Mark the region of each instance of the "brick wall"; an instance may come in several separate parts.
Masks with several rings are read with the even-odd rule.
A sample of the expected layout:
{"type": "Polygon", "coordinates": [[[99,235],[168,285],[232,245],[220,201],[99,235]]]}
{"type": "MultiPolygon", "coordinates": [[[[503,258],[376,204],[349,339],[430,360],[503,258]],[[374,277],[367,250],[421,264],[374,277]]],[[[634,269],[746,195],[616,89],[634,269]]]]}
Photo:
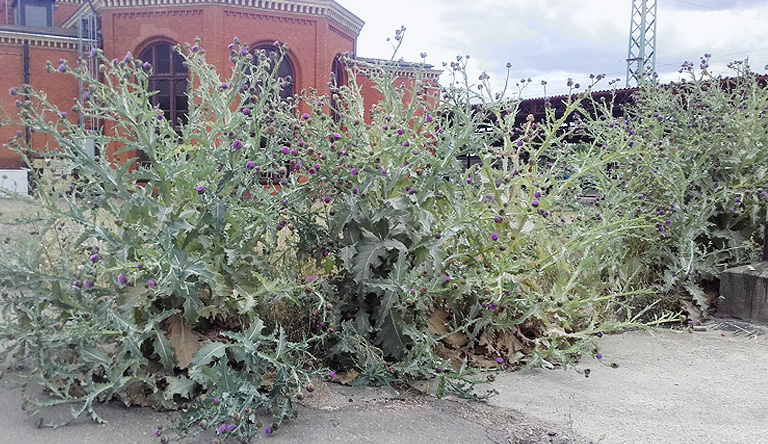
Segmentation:
{"type": "MultiPolygon", "coordinates": [[[[159,6],[127,6],[120,0],[107,0],[100,12],[103,48],[106,57],[122,59],[128,51],[137,56],[151,44],[161,41],[175,43],[194,42],[196,37],[201,37],[201,46],[207,50],[207,60],[216,67],[222,77],[226,77],[232,69],[227,46],[236,37],[251,47],[272,43],[276,40],[289,46],[287,55],[295,70],[295,89],[298,94],[304,89],[316,88],[320,95],[329,94],[328,84],[334,58],[341,54],[355,54],[357,33],[362,22],[354,23],[349,21],[349,16],[317,13],[315,6],[296,3],[291,6],[282,6],[269,2],[258,2],[259,7],[249,7],[236,0],[229,4],[209,4],[179,0],[170,0],[159,6]]],[[[57,67],[57,59],[66,58],[73,66],[78,55],[72,45],[30,48],[30,83],[37,88],[44,88],[50,99],[63,110],[69,110],[77,93],[77,84],[68,76],[46,74],[42,71],[46,60],[51,60],[57,67]]],[[[14,98],[8,97],[7,90],[23,82],[21,45],[8,43],[0,39],[0,86],[4,92],[0,102],[5,109],[15,113],[14,98]]],[[[56,26],[73,22],[69,18],[83,5],[82,0],[58,0],[54,19],[56,26]]],[[[20,160],[6,149],[0,148],[0,168],[12,168],[20,166],[20,160]]],[[[381,98],[367,79],[358,78],[363,85],[367,108],[381,98]]],[[[18,128],[0,128],[0,143],[13,136],[18,128]]],[[[32,142],[37,146],[44,146],[51,142],[33,133],[32,142]]],[[[406,76],[398,81],[413,82],[412,77],[406,76]]]]}
{"type": "MultiPolygon", "coordinates": [[[[64,58],[73,61],[78,57],[76,51],[73,47],[68,48],[59,42],[58,45],[64,47],[45,47],[39,40],[28,44],[29,52],[29,84],[38,89],[44,89],[50,101],[58,106],[61,111],[67,111],[69,120],[76,121],[76,116],[69,112],[78,93],[78,84],[72,77],[56,73],[47,73],[44,69],[46,61],[51,61],[56,67],[59,59],[64,58]]],[[[24,75],[23,42],[0,44],[0,105],[10,116],[15,117],[17,112],[14,102],[22,98],[17,97],[10,97],[9,90],[13,87],[19,87],[24,81],[24,75]]],[[[0,128],[0,169],[11,169],[23,167],[23,163],[17,154],[2,146],[8,143],[9,138],[16,136],[18,130],[23,132],[23,127],[8,125],[0,128]]],[[[37,148],[55,148],[51,139],[41,134],[32,133],[28,136],[31,145],[37,148]]]]}

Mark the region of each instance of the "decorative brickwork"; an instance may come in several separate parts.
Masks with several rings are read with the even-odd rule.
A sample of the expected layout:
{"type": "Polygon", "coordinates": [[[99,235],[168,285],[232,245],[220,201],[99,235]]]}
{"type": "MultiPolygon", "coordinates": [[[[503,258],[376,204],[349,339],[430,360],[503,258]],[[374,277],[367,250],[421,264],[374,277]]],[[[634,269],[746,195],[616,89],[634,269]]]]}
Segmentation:
{"type": "MultiPolygon", "coordinates": [[[[59,59],[66,59],[72,67],[79,57],[86,57],[91,47],[91,41],[78,40],[78,26],[84,17],[96,15],[100,26],[98,46],[103,49],[107,59],[123,58],[128,51],[137,56],[154,43],[183,44],[201,38],[201,44],[207,51],[207,60],[224,76],[232,67],[227,46],[236,37],[253,48],[279,41],[289,48],[287,55],[292,71],[292,86],[296,92],[313,88],[321,95],[330,93],[328,85],[336,57],[342,54],[355,55],[357,37],[363,25],[363,21],[332,0],[56,0],[58,7],[54,13],[54,27],[45,29],[0,24],[0,92],[27,82],[39,89],[45,89],[48,96],[60,109],[69,109],[80,92],[77,81],[69,75],[47,74],[43,71],[46,60],[56,64],[59,59]]],[[[0,148],[0,168],[18,168],[21,162],[18,156],[4,148],[0,148]]],[[[397,84],[414,81],[415,64],[398,67],[397,84]]],[[[0,128],[0,143],[5,142],[21,128],[6,126],[0,128]]],[[[365,84],[363,93],[367,104],[380,98],[370,84],[365,84]]],[[[440,71],[426,70],[422,79],[428,83],[436,83],[440,71]]],[[[36,134],[31,136],[31,143],[45,147],[47,142],[36,134]]],[[[10,112],[14,112],[7,99],[0,99],[0,103],[10,112]]]]}
{"type": "Polygon", "coordinates": [[[35,34],[31,34],[16,32],[8,32],[0,30],[0,49],[4,46],[21,46],[26,42],[31,46],[36,47],[60,49],[70,51],[77,50],[78,40],[72,37],[54,36],[50,36],[35,34]]]}

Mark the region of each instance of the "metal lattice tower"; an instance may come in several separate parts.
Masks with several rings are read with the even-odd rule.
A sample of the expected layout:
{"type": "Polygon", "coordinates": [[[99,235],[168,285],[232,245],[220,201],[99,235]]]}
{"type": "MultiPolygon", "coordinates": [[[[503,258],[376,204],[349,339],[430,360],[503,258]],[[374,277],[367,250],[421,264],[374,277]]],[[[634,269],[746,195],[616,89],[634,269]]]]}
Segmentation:
{"type": "Polygon", "coordinates": [[[627,69],[626,88],[631,87],[633,83],[636,85],[649,78],[655,73],[656,48],[657,0],[632,0],[632,12],[627,63],[627,69]]]}

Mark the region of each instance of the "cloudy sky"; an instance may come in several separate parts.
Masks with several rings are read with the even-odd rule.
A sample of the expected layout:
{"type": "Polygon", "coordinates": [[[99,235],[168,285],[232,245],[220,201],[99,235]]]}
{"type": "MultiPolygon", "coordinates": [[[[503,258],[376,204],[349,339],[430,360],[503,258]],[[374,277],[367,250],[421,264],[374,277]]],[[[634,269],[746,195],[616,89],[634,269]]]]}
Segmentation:
{"type": "MultiPolygon", "coordinates": [[[[390,59],[393,47],[386,41],[401,25],[407,28],[404,41],[396,56],[409,61],[421,61],[420,53],[427,52],[426,61],[440,68],[460,55],[470,55],[470,72],[474,81],[483,70],[488,73],[497,91],[503,86],[509,61],[512,87],[523,78],[534,80],[523,92],[527,97],[543,95],[541,80],[547,80],[547,95],[565,94],[567,77],[586,85],[590,73],[605,73],[608,79],[620,78],[623,86],[625,81],[632,0],[391,0],[385,1],[355,0],[336,1],[366,22],[358,40],[358,56],[390,59]]],[[[658,0],[656,54],[656,70],[664,81],[680,79],[679,67],[685,60],[698,64],[702,54],[711,53],[711,70],[727,75],[729,61],[748,59],[753,70],[763,72],[768,64],[768,3],[764,0],[658,0]]],[[[447,84],[451,79],[444,74],[440,83],[447,84]]],[[[608,81],[602,81],[603,89],[609,89],[608,81]]]]}

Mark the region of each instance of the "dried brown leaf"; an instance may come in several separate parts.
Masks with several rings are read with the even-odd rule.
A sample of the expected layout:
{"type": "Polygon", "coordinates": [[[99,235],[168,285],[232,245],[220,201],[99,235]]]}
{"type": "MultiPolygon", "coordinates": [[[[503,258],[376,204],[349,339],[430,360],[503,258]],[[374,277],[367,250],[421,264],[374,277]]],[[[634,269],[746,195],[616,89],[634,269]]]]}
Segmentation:
{"type": "Polygon", "coordinates": [[[437,308],[432,312],[432,316],[428,319],[427,326],[428,331],[432,334],[442,336],[449,335],[443,338],[443,340],[446,344],[456,348],[460,348],[464,346],[469,342],[469,338],[465,334],[457,332],[447,335],[451,332],[447,324],[447,321],[450,315],[449,313],[441,308],[437,308]]]}
{"type": "Polygon", "coordinates": [[[179,314],[174,314],[165,321],[165,326],[167,334],[167,338],[174,350],[175,356],[178,362],[178,368],[183,369],[187,368],[191,362],[194,355],[201,347],[201,342],[202,336],[193,330],[192,327],[185,323],[183,317],[179,314]]]}
{"type": "Polygon", "coordinates": [[[359,373],[354,370],[349,370],[349,371],[337,373],[333,381],[342,384],[347,385],[351,385],[352,382],[358,377],[359,373]]]}

